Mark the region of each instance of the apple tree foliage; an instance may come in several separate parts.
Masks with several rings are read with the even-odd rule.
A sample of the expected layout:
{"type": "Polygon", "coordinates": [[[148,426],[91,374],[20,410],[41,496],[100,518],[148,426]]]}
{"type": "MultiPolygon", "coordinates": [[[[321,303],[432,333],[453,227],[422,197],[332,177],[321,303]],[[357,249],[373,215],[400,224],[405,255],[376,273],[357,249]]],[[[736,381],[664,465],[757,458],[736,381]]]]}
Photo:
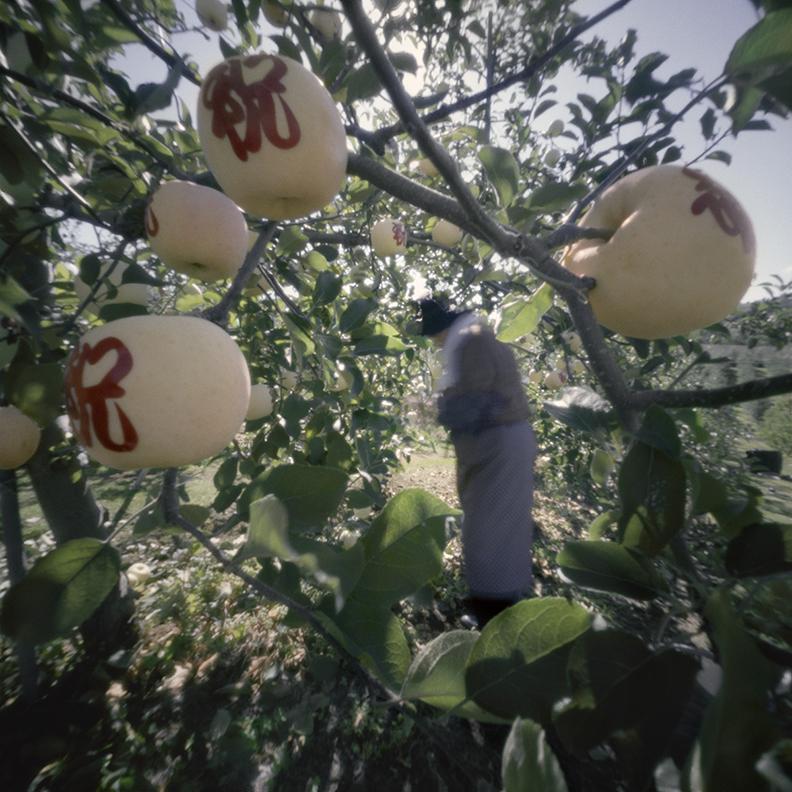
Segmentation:
{"type": "MultiPolygon", "coordinates": [[[[133,528],[137,536],[167,526],[188,532],[263,597],[289,605],[293,624],[309,624],[362,664],[390,696],[424,700],[440,713],[514,724],[504,755],[505,788],[566,789],[556,763],[545,756],[543,729],[554,729],[568,750],[587,751],[607,743],[636,789],[651,788],[655,776],[679,789],[775,789],[788,746],[774,691],[792,659],[787,623],[779,616],[792,599],[792,527],[763,511],[762,492],[748,482],[728,435],[716,438],[708,411],[792,391],[789,374],[698,388],[701,372],[723,364],[703,348],[706,333],[649,342],[613,335],[597,324],[585,300],[586,284],[558,265],[559,252],[578,235],[574,222],[594,197],[626,171],[659,163],[729,160],[727,137],[767,129],[792,106],[792,2],[755,0],[759,21],[736,42],[721,77],[706,85],[693,67],[659,80],[661,52],[638,58],[632,29],[615,48],[580,36],[629,2],[615,2],[596,18],[583,19],[569,0],[337,3],[345,18],[341,37],[328,41],[308,21],[309,4],[290,2],[285,28],[267,25],[261,0],[232,0],[230,29],[202,35],[224,56],[266,49],[300,60],[317,74],[337,100],[348,134],[348,179],[332,206],[303,220],[275,224],[247,218],[258,239],[238,280],[185,291],[187,278],[163,267],[146,245],[143,209],[161,179],[182,178],[217,187],[205,165],[185,88],[200,84],[202,70],[181,41],[195,19],[187,3],[164,0],[11,0],[0,7],[0,381],[3,402],[17,405],[42,425],[44,441],[26,469],[58,546],[25,573],[20,522],[14,518],[16,472],[3,472],[4,538],[13,585],[3,602],[0,625],[29,662],[30,650],[104,614],[104,626],[121,618],[125,589],[113,532],[122,515],[108,515],[91,494],[90,480],[101,472],[86,459],[63,423],[62,366],[72,344],[90,325],[137,312],[198,312],[228,328],[248,358],[252,379],[275,387],[274,414],[249,423],[214,465],[215,499],[186,504],[178,470],[164,471],[133,528]],[[420,440],[404,414],[431,391],[434,358],[416,328],[417,283],[488,315],[525,369],[569,368],[571,384],[555,395],[525,379],[541,449],[552,458],[543,478],[562,497],[583,497],[600,511],[587,536],[565,546],[556,562],[570,584],[634,602],[657,622],[649,644],[618,623],[606,627],[572,599],[537,598],[510,608],[478,634],[452,630],[413,654],[391,606],[429,586],[442,569],[444,544],[455,529],[456,510],[419,488],[388,498],[387,475],[420,440]],[[75,277],[115,295],[102,267],[124,263],[124,281],[150,285],[150,305],[107,304],[94,316],[75,295],[75,277]],[[410,245],[404,257],[379,260],[369,247],[368,227],[389,215],[407,224],[410,245]],[[207,538],[210,517],[216,530],[246,532],[246,540],[234,558],[207,538]],[[430,241],[438,217],[455,222],[466,233],[451,250],[430,241]],[[159,60],[161,82],[139,79],[131,46],[159,60]],[[701,717],[689,744],[680,748],[678,726],[698,701],[701,717]],[[680,143],[677,129],[690,118],[700,122],[700,144],[680,143]],[[576,75],[576,95],[562,99],[560,75],[576,75]],[[561,334],[574,328],[584,344],[574,352],[561,334]],[[560,114],[569,120],[557,139],[547,129],[560,114]],[[439,173],[427,178],[417,165],[428,158],[439,173]],[[294,388],[281,386],[284,369],[298,374],[294,388]],[[352,546],[341,542],[342,528],[360,536],[352,546]],[[670,634],[682,614],[688,629],[670,634]]],[[[788,342],[789,318],[772,303],[706,332],[721,337],[740,332],[780,347],[788,342]]]]}

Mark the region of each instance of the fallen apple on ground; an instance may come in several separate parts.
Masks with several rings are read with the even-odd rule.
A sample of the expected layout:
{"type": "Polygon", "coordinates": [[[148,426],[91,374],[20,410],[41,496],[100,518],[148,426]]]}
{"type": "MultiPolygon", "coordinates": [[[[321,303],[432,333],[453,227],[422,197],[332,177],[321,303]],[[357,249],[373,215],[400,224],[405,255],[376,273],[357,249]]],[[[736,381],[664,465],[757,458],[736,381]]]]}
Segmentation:
{"type": "Polygon", "coordinates": [[[345,178],[347,162],[346,132],[332,96],[315,75],[296,61],[282,55],[260,53],[255,55],[232,57],[213,67],[204,79],[198,100],[197,125],[200,142],[209,167],[226,194],[253,217],[281,220],[302,218],[327,206],[339,192],[345,178]]]}
{"type": "Polygon", "coordinates": [[[15,406],[0,407],[0,470],[11,470],[19,467],[27,462],[34,454],[38,446],[40,438],[40,429],[37,423],[15,406]]]}
{"type": "Polygon", "coordinates": [[[405,226],[401,221],[390,218],[378,220],[371,228],[371,243],[375,253],[381,258],[402,254],[406,251],[407,243],[407,234],[405,226]]]}
{"type": "Polygon", "coordinates": [[[146,231],[151,248],[164,265],[198,280],[211,281],[232,278],[244,262],[248,249],[248,228],[243,214],[233,201],[219,191],[187,181],[171,180],[163,183],[151,198],[146,208],[146,231]]]}
{"type": "Polygon", "coordinates": [[[613,230],[610,240],[581,240],[568,248],[561,263],[575,274],[595,278],[596,286],[588,292],[591,306],[599,323],[623,335],[646,339],[664,338],[683,334],[720,322],[736,308],[753,279],[756,243],[753,226],[744,209],[727,189],[701,171],[670,165],[658,165],[633,172],[606,190],[582,219],[580,226],[613,230]]]}
{"type": "Polygon", "coordinates": [[[114,469],[126,470],[153,467],[177,467],[198,462],[223,450],[241,428],[250,401],[250,381],[246,359],[232,337],[214,323],[195,316],[132,316],[110,322],[87,331],[66,361],[64,384],[67,409],[75,434],[91,458],[114,469]]]}

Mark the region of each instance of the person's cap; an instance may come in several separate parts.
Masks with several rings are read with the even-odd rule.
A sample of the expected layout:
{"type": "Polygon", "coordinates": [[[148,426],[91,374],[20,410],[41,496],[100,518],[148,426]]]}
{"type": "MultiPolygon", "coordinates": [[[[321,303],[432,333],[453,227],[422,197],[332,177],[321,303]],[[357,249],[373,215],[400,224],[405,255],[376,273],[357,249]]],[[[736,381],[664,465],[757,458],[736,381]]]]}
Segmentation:
{"type": "Polygon", "coordinates": [[[437,300],[427,298],[421,300],[419,304],[422,320],[420,335],[430,337],[438,334],[447,329],[452,324],[459,314],[457,312],[448,310],[441,305],[437,300]]]}

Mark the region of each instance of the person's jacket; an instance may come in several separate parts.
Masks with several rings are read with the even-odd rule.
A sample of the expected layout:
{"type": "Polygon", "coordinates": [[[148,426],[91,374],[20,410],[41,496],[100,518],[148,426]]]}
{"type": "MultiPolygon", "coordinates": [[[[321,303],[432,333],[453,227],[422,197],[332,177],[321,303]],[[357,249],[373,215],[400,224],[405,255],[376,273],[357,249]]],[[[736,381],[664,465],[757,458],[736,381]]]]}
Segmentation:
{"type": "Polygon", "coordinates": [[[465,339],[457,351],[457,375],[453,384],[443,390],[438,401],[438,421],[453,432],[474,433],[496,425],[526,420],[531,415],[515,359],[509,347],[496,339],[491,330],[479,324],[474,324],[465,331],[465,339]]]}

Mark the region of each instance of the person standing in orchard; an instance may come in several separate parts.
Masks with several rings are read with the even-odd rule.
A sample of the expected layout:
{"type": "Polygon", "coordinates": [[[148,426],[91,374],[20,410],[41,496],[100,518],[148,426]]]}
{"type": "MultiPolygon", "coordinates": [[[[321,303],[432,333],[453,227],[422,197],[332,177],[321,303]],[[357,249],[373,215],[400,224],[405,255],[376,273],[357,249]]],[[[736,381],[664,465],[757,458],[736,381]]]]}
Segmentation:
{"type": "Polygon", "coordinates": [[[462,540],[465,577],[469,590],[469,612],[461,619],[464,626],[482,628],[493,617],[531,592],[533,527],[532,510],[536,443],[534,433],[529,423],[529,408],[513,353],[472,312],[449,310],[434,298],[419,301],[422,322],[420,333],[441,349],[443,369],[439,385],[438,422],[449,429],[457,460],[457,487],[462,510],[462,540]]]}

